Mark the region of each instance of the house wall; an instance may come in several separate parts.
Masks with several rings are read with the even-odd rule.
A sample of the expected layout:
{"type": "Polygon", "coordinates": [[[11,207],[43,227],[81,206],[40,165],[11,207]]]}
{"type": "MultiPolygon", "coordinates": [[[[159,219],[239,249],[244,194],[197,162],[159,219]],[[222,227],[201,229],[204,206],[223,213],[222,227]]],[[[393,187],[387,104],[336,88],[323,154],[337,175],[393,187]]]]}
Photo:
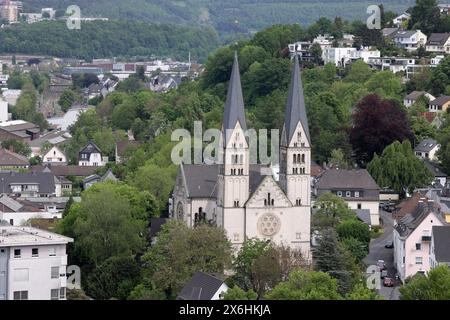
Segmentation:
{"type": "Polygon", "coordinates": [[[8,300],[13,300],[14,295],[14,291],[28,291],[28,300],[50,300],[51,294],[51,289],[59,289],[66,286],[66,277],[67,257],[65,245],[39,245],[34,246],[10,247],[9,257],[8,280],[8,300]],[[19,281],[16,277],[19,269],[28,269],[28,280],[19,281]],[[51,279],[51,267],[59,267],[61,277],[55,279],[51,279]],[[39,257],[32,257],[32,248],[39,248],[39,257]],[[14,258],[14,249],[21,249],[21,258],[14,258]],[[52,257],[48,255],[52,247],[56,250],[56,256],[52,257]]]}
{"type": "Polygon", "coordinates": [[[221,300],[221,295],[225,294],[228,290],[229,289],[227,285],[224,282],[215,294],[211,299],[212,300],[221,300]]]}
{"type": "Polygon", "coordinates": [[[44,164],[61,165],[67,165],[67,158],[63,152],[56,147],[53,147],[43,158],[43,162],[44,164]]]}
{"type": "Polygon", "coordinates": [[[394,255],[394,266],[401,280],[405,279],[405,265],[403,261],[403,260],[405,256],[404,251],[405,253],[405,243],[404,239],[401,238],[398,232],[394,229],[393,232],[394,255]]]}
{"type": "Polygon", "coordinates": [[[100,153],[92,153],[90,156],[89,160],[79,160],[79,166],[105,166],[105,164],[100,153]]]}
{"type": "Polygon", "coordinates": [[[379,213],[379,201],[357,201],[345,200],[347,203],[350,209],[357,210],[355,209],[369,210],[370,212],[371,225],[374,226],[378,226],[380,225],[379,220],[380,220],[379,213]],[[357,205],[361,205],[360,209],[357,205]]]}
{"type": "Polygon", "coordinates": [[[53,219],[53,218],[60,219],[62,218],[62,213],[48,212],[0,212],[0,220],[4,220],[11,224],[10,222],[13,222],[12,225],[17,226],[22,226],[29,220],[34,218],[53,219]]]}

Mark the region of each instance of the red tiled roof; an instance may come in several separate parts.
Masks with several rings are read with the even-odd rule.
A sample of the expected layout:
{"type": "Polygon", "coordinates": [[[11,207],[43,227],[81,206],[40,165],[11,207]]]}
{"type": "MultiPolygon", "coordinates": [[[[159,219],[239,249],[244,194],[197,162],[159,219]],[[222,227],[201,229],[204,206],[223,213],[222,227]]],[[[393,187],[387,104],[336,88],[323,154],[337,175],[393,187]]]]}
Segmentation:
{"type": "Polygon", "coordinates": [[[421,111],[420,116],[424,118],[430,123],[432,123],[435,118],[437,114],[434,112],[422,112],[421,111]]]}

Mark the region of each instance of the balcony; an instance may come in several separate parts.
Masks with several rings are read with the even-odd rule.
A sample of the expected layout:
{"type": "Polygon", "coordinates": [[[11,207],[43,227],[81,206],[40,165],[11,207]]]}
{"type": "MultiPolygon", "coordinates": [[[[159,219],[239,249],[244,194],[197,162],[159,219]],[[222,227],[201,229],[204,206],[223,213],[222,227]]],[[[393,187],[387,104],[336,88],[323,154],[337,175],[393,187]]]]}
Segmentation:
{"type": "Polygon", "coordinates": [[[422,242],[431,242],[431,236],[422,236],[422,242]]]}

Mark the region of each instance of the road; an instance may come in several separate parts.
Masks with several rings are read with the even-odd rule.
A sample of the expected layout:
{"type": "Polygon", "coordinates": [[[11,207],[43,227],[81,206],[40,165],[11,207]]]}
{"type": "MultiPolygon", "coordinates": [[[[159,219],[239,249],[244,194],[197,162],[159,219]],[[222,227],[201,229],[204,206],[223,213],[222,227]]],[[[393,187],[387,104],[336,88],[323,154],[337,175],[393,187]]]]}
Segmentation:
{"type": "MultiPolygon", "coordinates": [[[[380,210],[380,217],[382,218],[384,231],[382,235],[378,238],[372,240],[369,247],[369,252],[368,256],[364,259],[364,263],[368,266],[372,265],[376,265],[378,260],[384,260],[388,271],[388,277],[395,278],[396,271],[394,267],[393,254],[393,249],[389,249],[385,248],[386,243],[393,241],[393,229],[394,221],[391,214],[387,212],[380,210]]],[[[381,287],[378,291],[379,294],[383,296],[387,300],[399,300],[399,293],[398,286],[392,288],[384,287],[381,283],[381,287]]]]}

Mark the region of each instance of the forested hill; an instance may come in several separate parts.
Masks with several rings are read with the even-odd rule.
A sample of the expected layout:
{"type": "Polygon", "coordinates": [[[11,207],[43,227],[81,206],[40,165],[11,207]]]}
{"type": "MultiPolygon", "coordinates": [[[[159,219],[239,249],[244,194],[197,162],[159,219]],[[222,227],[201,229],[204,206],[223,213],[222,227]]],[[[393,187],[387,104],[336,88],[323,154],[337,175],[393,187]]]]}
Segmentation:
{"type": "Polygon", "coordinates": [[[128,0],[23,0],[25,11],[39,10],[43,7],[51,6],[64,11],[71,4],[79,5],[82,10],[82,14],[86,16],[102,16],[117,19],[124,19],[190,25],[208,24],[214,26],[220,34],[257,31],[274,24],[283,24],[298,23],[305,25],[312,23],[320,17],[332,18],[339,16],[347,20],[364,20],[369,16],[366,12],[368,5],[381,4],[388,10],[399,12],[414,4],[416,0],[379,0],[374,2],[369,0],[238,0],[128,0]]]}
{"type": "Polygon", "coordinates": [[[105,21],[83,22],[80,30],[69,30],[64,21],[43,22],[32,24],[20,24],[11,26],[0,31],[0,53],[11,53],[34,54],[85,59],[106,57],[135,56],[165,56],[187,60],[190,51],[193,58],[201,61],[207,57],[209,53],[219,46],[217,33],[210,27],[197,28],[177,26],[165,24],[155,24],[133,21],[112,21],[105,21]]]}

